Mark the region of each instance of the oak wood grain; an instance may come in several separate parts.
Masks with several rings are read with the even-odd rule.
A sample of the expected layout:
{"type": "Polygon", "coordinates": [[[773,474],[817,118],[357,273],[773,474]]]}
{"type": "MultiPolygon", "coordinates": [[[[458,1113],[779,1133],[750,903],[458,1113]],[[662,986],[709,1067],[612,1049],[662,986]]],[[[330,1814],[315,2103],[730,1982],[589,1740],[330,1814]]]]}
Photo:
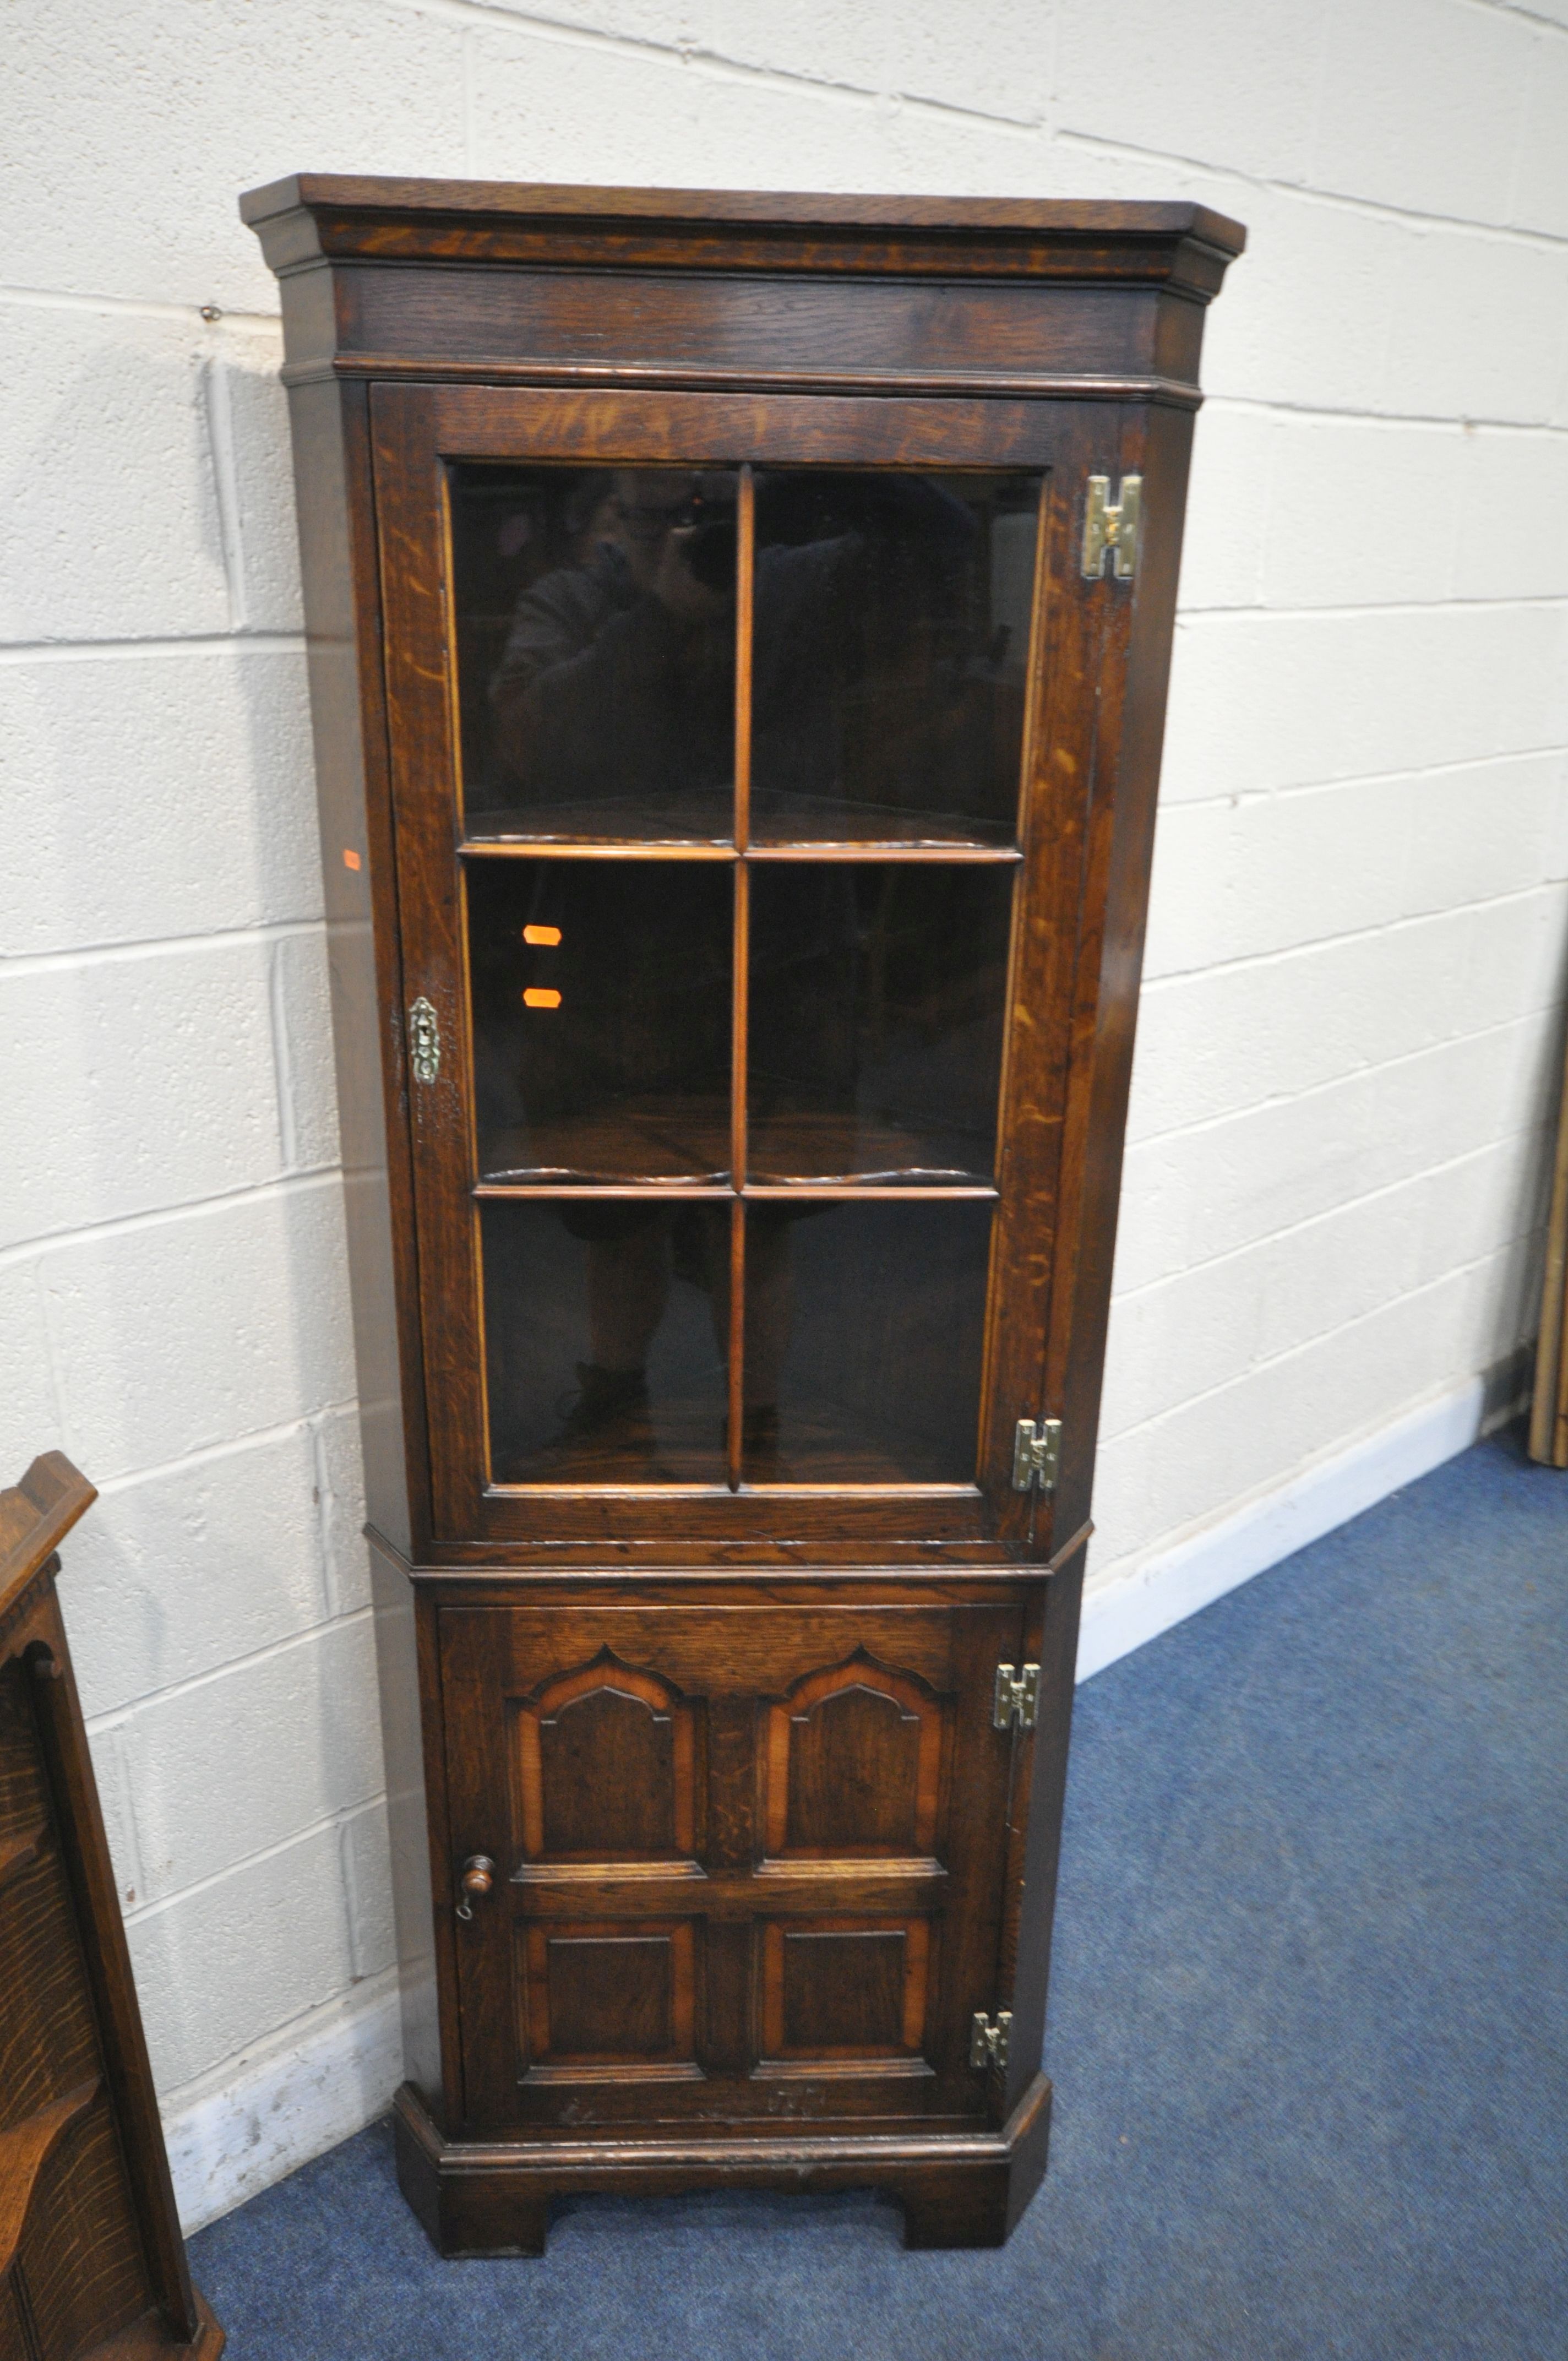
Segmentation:
{"type": "Polygon", "coordinates": [[[20,2242],[23,2227],[44,2165],[67,2129],[80,2119],[98,2095],[101,2086],[96,2077],[37,2110],[0,2136],[0,2276],[10,2271],[20,2242]]]}

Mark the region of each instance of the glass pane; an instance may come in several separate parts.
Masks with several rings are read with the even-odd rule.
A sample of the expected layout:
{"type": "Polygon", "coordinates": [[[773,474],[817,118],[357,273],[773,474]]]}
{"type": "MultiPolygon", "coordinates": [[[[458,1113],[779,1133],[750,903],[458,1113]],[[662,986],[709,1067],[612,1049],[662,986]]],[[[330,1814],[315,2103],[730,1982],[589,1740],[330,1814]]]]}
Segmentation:
{"type": "Polygon", "coordinates": [[[732,833],[738,476],[733,471],[557,466],[523,468],[464,465],[452,470],[451,492],[457,653],[466,814],[469,834],[554,839],[728,840],[732,833]]]}
{"type": "Polygon", "coordinates": [[[989,1202],[836,1203],[750,1204],[747,1209],[744,1476],[748,1482],[973,1481],[992,1207],[989,1202]]]}
{"type": "Polygon", "coordinates": [[[466,872],[479,1174],[488,1180],[592,1181],[671,1178],[722,1180],[729,1170],[729,1088],[734,868],[722,861],[471,858],[466,872]]]}
{"type": "Polygon", "coordinates": [[[480,1207],[492,1481],[501,1482],[724,1482],[725,1356],[729,1202],[688,1204],[581,1198],[575,1201],[490,1201],[480,1207]]]}
{"type": "Polygon", "coordinates": [[[756,1181],[850,1176],[935,1183],[992,1179],[1014,866],[779,862],[751,866],[748,1176],[756,1181]]]}
{"type": "Polygon", "coordinates": [[[758,842],[809,840],[1012,842],[1016,829],[1039,478],[1036,474],[808,471],[758,477],[753,684],[752,833],[758,842]]]}

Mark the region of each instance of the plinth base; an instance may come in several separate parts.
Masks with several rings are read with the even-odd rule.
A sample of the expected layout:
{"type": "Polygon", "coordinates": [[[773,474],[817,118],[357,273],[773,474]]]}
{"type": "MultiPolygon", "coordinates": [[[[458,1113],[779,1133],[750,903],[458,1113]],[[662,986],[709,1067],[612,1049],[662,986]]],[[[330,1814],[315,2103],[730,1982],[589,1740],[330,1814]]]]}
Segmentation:
{"type": "Polygon", "coordinates": [[[666,2197],[701,2190],[878,2191],[904,2206],[905,2246],[918,2249],[1002,2246],[1040,2182],[1046,2169],[1052,2086],[1037,2074],[1007,2123],[999,2129],[940,2133],[795,2133],[780,2136],[467,2142],[444,2139],[411,2086],[404,2085],[394,2103],[399,2185],[438,2250],[447,2257],[543,2255],[554,2201],[585,2192],[666,2197]]]}

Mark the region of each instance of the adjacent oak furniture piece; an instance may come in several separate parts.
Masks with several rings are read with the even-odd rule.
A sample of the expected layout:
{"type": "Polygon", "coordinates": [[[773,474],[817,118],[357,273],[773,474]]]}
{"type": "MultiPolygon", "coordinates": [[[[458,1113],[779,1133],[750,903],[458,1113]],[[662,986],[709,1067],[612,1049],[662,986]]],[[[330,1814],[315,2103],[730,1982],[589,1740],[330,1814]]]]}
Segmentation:
{"type": "Polygon", "coordinates": [[[1042,2175],[1050,2092],[1039,2070],[1078,1609],[1201,315],[1244,233],[1201,207],[608,191],[300,177],[244,200],[282,288],[321,799],[351,1263],[388,1732],[409,2080],[397,2106],[402,2187],[445,2253],[539,2252],[560,2193],[878,2185],[902,2200],[913,2245],[999,2243],[1042,2175]]]}
{"type": "Polygon", "coordinates": [[[97,1494],[60,1453],[37,1457],[18,1486],[0,1490],[0,2361],[148,2361],[178,2352],[216,2361],[225,2334],[191,2284],[85,1732],[55,1590],[59,1544],[97,1494]]]}

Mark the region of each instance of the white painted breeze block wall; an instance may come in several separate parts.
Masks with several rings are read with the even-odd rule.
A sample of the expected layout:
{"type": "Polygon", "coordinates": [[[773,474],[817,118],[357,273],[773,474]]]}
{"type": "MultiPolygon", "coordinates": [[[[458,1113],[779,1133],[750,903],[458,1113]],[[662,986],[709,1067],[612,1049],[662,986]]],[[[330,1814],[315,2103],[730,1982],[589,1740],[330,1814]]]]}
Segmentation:
{"type": "Polygon", "coordinates": [[[1547,1119],[1568,952],[1568,0],[23,0],[9,20],[0,273],[6,351],[0,644],[0,1020],[8,1148],[0,1268],[0,1476],[60,1444],[104,1488],[69,1551],[64,1592],[187,2220],[216,2213],[377,2111],[396,2071],[379,1765],[355,1440],[307,717],[275,286],[236,214],[236,192],[295,168],[583,181],[1202,198],[1248,223],[1252,242],[1210,319],[1124,1199],[1086,1662],[1102,1662],[1474,1433],[1485,1385],[1531,1327],[1547,1119]]]}

